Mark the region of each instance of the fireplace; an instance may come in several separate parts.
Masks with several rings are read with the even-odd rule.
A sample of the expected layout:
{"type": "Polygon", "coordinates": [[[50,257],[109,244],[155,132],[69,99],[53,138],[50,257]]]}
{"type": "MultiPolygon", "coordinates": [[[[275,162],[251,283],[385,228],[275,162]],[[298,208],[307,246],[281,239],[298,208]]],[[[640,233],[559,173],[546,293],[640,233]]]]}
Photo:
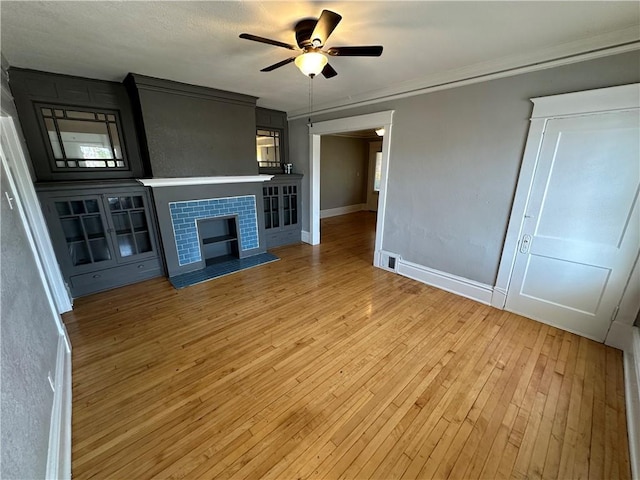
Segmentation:
{"type": "Polygon", "coordinates": [[[216,263],[220,263],[229,260],[239,258],[238,253],[238,246],[239,242],[238,231],[238,215],[216,217],[197,220],[197,229],[202,260],[206,266],[210,266],[216,263]]]}
{"type": "Polygon", "coordinates": [[[233,197],[201,199],[177,202],[169,202],[169,207],[173,229],[173,236],[178,256],[178,264],[182,266],[193,263],[203,263],[201,243],[198,233],[198,223],[204,220],[220,217],[237,216],[239,229],[237,233],[239,251],[245,251],[257,248],[259,244],[258,239],[258,224],[256,212],[256,195],[250,195],[233,197]]]}
{"type": "Polygon", "coordinates": [[[170,277],[202,269],[211,264],[233,257],[241,259],[266,252],[265,231],[263,215],[258,215],[263,209],[262,182],[269,180],[271,176],[260,175],[251,177],[209,177],[166,179],[146,179],[141,182],[152,187],[167,270],[170,277]]]}

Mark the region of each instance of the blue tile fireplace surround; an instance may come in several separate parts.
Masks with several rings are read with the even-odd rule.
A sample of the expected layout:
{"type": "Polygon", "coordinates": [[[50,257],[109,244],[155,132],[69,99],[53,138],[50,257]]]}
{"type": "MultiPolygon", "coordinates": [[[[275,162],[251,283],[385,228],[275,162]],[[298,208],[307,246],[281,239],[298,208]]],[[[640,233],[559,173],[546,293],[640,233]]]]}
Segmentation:
{"type": "Polygon", "coordinates": [[[197,227],[197,220],[237,215],[239,231],[239,247],[242,252],[258,248],[259,244],[258,222],[255,195],[245,195],[240,196],[169,202],[170,213],[178,259],[179,267],[203,261],[197,227]]]}
{"type": "Polygon", "coordinates": [[[260,214],[263,209],[263,183],[272,179],[267,174],[253,176],[201,177],[142,179],[141,183],[152,188],[166,272],[170,278],[202,269],[229,256],[243,259],[266,253],[264,216],[260,214]]]}

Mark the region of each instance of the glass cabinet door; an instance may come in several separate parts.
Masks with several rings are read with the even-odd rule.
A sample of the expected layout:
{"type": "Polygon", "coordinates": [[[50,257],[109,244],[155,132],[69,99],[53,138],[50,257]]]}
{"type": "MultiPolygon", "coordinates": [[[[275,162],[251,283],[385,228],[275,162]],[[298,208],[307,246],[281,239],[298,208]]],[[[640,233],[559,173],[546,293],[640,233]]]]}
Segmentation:
{"type": "Polygon", "coordinates": [[[297,197],[297,185],[285,185],[282,187],[283,193],[283,222],[285,226],[294,225],[298,224],[297,197]]]}
{"type": "Polygon", "coordinates": [[[110,221],[112,225],[112,232],[117,254],[121,259],[125,259],[138,255],[149,254],[153,254],[153,246],[149,220],[146,211],[145,199],[143,194],[137,195],[107,196],[106,201],[108,208],[110,221]]]}
{"type": "Polygon", "coordinates": [[[266,230],[280,227],[279,198],[279,186],[270,186],[268,187],[263,187],[264,214],[265,228],[266,230]]]}
{"type": "Polygon", "coordinates": [[[113,260],[107,230],[102,220],[99,197],[85,198],[73,198],[55,201],[55,208],[62,230],[72,267],[79,267],[86,265],[100,264],[105,266],[113,260]]]}

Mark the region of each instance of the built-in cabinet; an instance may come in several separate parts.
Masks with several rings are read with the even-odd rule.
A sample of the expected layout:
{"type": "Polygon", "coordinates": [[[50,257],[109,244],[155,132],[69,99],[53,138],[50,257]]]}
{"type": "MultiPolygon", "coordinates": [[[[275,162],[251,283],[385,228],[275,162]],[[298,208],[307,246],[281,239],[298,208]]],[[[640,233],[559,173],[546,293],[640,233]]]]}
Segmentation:
{"type": "Polygon", "coordinates": [[[263,187],[263,214],[265,227],[267,248],[285,245],[300,242],[301,238],[301,183],[302,175],[296,174],[277,175],[270,181],[265,183],[263,187]]]}
{"type": "Polygon", "coordinates": [[[60,266],[73,296],[80,296],[162,275],[162,271],[155,226],[149,195],[146,188],[133,182],[105,187],[85,186],[81,189],[75,184],[38,186],[38,192],[60,266]]]}
{"type": "MultiPolygon", "coordinates": [[[[265,238],[256,239],[255,254],[266,248],[299,242],[301,237],[301,175],[283,175],[283,166],[289,163],[286,112],[255,107],[256,97],[132,74],[122,84],[16,68],[9,71],[9,81],[30,155],[36,187],[61,269],[72,295],[77,297],[163,275],[165,263],[169,272],[178,258],[164,259],[155,224],[162,225],[165,244],[172,248],[175,238],[166,226],[165,210],[171,194],[158,205],[158,190],[152,203],[149,191],[135,180],[153,176],[166,177],[254,175],[258,172],[276,174],[275,178],[264,185],[263,194],[265,238]],[[257,165],[252,153],[257,152],[257,165]]],[[[217,223],[198,222],[203,235],[199,245],[205,265],[230,257],[241,257],[247,253],[240,250],[240,225],[236,216],[217,223]]],[[[260,196],[259,187],[246,187],[241,191],[233,190],[240,196],[260,196]]],[[[213,198],[208,191],[200,198],[213,198]]]]}
{"type": "Polygon", "coordinates": [[[142,162],[130,101],[125,87],[120,83],[74,77],[11,67],[9,71],[10,85],[36,177],[38,182],[140,178],[149,173],[149,167],[142,162]]]}

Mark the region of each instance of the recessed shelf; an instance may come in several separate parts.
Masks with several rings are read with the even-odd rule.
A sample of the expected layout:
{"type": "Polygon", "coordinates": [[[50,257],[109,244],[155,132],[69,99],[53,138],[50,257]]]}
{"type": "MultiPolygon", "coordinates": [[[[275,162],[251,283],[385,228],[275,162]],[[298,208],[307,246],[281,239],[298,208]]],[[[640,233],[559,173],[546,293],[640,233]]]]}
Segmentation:
{"type": "Polygon", "coordinates": [[[237,237],[234,235],[220,235],[222,236],[218,236],[206,238],[203,239],[203,243],[204,245],[220,243],[224,243],[232,241],[237,241],[237,237]]]}
{"type": "Polygon", "coordinates": [[[208,266],[215,264],[226,262],[232,260],[238,260],[238,256],[231,254],[226,254],[228,255],[223,255],[215,257],[207,258],[205,261],[205,265],[208,266]]]}
{"type": "Polygon", "coordinates": [[[214,217],[197,220],[197,227],[201,250],[201,258],[207,266],[212,262],[224,261],[229,255],[234,258],[238,259],[239,242],[238,235],[237,216],[231,216],[214,217]]]}

